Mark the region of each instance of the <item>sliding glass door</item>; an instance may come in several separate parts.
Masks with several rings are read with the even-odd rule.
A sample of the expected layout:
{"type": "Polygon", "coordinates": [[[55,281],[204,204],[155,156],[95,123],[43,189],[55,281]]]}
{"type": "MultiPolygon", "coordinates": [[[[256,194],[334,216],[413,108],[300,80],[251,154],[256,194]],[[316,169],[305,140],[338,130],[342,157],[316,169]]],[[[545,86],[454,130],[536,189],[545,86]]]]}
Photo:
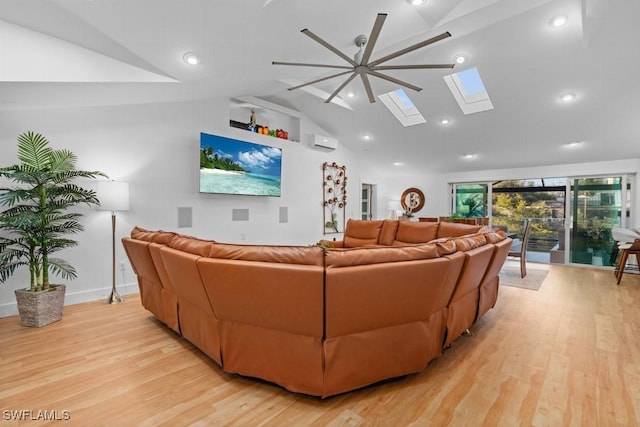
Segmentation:
{"type": "Polygon", "coordinates": [[[634,224],[630,224],[632,200],[632,175],[621,174],[612,176],[540,178],[509,180],[481,183],[456,183],[452,185],[451,212],[457,216],[489,216],[492,226],[501,228],[517,238],[521,238],[525,220],[533,221],[528,248],[527,260],[548,263],[570,263],[609,266],[613,264],[612,249],[614,244],[611,233],[613,227],[631,228],[634,224]]]}
{"type": "Polygon", "coordinates": [[[625,175],[604,177],[576,178],[571,180],[570,262],[574,263],[610,266],[613,262],[611,255],[614,242],[611,233],[612,227],[628,227],[627,220],[629,214],[630,198],[630,182],[625,175]]]}

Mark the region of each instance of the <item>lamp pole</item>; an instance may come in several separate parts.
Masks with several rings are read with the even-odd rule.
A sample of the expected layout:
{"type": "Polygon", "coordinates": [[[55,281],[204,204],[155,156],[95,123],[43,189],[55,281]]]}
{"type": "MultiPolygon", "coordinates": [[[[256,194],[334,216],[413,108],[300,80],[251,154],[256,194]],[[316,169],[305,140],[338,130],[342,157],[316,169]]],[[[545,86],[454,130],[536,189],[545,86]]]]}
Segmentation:
{"type": "Polygon", "coordinates": [[[116,219],[115,211],[111,211],[112,237],[112,289],[109,297],[107,302],[110,304],[119,303],[123,302],[125,300],[118,294],[116,287],[116,278],[115,245],[116,219]]]}
{"type": "Polygon", "coordinates": [[[112,245],[112,288],[106,303],[110,304],[119,303],[124,301],[117,291],[116,284],[116,211],[125,211],[129,210],[129,188],[128,183],[124,182],[108,181],[98,181],[97,196],[100,203],[99,210],[111,211],[112,245]]]}

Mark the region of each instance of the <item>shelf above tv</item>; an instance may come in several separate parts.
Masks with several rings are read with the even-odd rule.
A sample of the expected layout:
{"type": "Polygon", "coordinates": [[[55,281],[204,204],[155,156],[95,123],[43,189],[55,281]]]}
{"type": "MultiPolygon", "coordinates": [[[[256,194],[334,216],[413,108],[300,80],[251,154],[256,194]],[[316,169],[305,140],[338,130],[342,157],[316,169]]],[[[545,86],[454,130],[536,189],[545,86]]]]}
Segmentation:
{"type": "Polygon", "coordinates": [[[287,132],[289,141],[300,142],[300,113],[294,110],[254,97],[238,97],[230,99],[229,106],[229,119],[230,127],[232,127],[249,131],[249,124],[252,108],[256,114],[256,125],[273,129],[280,129],[287,132]]]}

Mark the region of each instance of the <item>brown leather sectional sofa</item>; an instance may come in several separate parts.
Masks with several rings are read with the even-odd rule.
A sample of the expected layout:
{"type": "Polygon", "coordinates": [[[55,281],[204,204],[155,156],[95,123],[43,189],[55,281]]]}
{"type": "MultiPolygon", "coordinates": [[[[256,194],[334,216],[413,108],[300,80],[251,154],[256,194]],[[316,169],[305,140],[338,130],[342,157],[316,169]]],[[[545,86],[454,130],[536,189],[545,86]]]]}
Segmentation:
{"type": "Polygon", "coordinates": [[[259,378],[276,383],[291,391],[325,397],[356,389],[382,380],[420,371],[496,303],[499,273],[512,241],[500,233],[484,228],[462,224],[349,220],[342,242],[324,242],[334,247],[327,250],[320,246],[274,246],[225,244],[163,231],[148,231],[136,227],[123,243],[139,283],[142,304],[161,321],[198,347],[228,372],[259,378]]]}

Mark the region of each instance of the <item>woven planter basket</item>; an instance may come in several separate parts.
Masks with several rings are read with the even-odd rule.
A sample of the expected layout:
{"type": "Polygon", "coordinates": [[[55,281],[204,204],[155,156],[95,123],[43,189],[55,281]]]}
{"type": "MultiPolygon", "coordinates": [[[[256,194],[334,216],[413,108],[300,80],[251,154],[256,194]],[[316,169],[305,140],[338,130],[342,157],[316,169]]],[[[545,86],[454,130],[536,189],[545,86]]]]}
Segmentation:
{"type": "Polygon", "coordinates": [[[35,292],[31,292],[26,289],[15,290],[16,299],[22,325],[30,327],[40,327],[61,320],[63,310],[66,285],[51,285],[51,290],[35,292]]]}

